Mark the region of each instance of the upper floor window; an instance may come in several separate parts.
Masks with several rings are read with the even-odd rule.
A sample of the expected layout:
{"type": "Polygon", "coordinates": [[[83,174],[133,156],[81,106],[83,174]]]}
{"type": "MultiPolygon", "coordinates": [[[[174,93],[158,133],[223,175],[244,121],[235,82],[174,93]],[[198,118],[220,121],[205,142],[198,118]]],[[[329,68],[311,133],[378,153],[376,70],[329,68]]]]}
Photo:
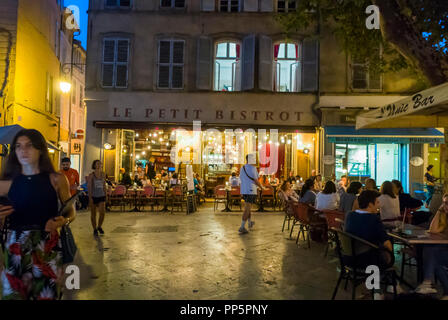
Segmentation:
{"type": "Polygon", "coordinates": [[[240,1],[238,0],[219,0],[220,10],[222,12],[239,12],[240,10],[240,1]]]}
{"type": "Polygon", "coordinates": [[[102,73],[102,86],[104,87],[127,88],[128,84],[128,73],[129,53],[130,39],[112,38],[106,38],[103,42],[103,50],[102,73]]]}
{"type": "Polygon", "coordinates": [[[161,5],[160,3],[161,8],[184,8],[185,6],[185,0],[161,0],[161,5]]]}
{"type": "MultiPolygon", "coordinates": [[[[369,64],[368,61],[364,60],[354,57],[352,57],[352,62],[351,66],[352,70],[352,88],[355,90],[382,90],[382,76],[380,72],[372,70],[372,68],[369,68],[369,64]]],[[[378,50],[378,54],[381,54],[380,50],[378,50]]]]}
{"type": "Polygon", "coordinates": [[[295,11],[297,8],[297,0],[277,0],[277,11],[280,12],[288,12],[295,11]]]}
{"type": "Polygon", "coordinates": [[[183,89],[184,83],[184,52],[185,40],[159,40],[158,63],[158,76],[157,87],[163,89],[183,89]]]}
{"type": "Polygon", "coordinates": [[[240,51],[240,44],[235,42],[224,42],[216,44],[215,62],[214,85],[214,91],[241,91],[241,74],[240,51]]]}
{"type": "Polygon", "coordinates": [[[283,92],[300,92],[300,77],[301,71],[299,59],[299,44],[283,43],[274,45],[274,58],[275,70],[274,87],[274,91],[283,92]]]}
{"type": "Polygon", "coordinates": [[[131,6],[131,0],[106,0],[106,8],[130,8],[131,6]]]}

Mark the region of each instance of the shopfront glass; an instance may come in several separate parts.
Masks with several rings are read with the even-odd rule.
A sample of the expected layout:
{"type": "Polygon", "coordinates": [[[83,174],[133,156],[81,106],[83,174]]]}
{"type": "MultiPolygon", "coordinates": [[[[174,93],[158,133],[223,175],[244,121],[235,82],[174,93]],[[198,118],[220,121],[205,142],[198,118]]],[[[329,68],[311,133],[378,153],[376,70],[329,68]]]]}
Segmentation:
{"type": "Polygon", "coordinates": [[[400,169],[400,164],[402,149],[399,144],[336,144],[336,176],[338,180],[343,175],[347,175],[353,181],[364,181],[368,178],[376,179],[377,185],[381,185],[385,180],[401,179],[404,173],[400,169]]]}

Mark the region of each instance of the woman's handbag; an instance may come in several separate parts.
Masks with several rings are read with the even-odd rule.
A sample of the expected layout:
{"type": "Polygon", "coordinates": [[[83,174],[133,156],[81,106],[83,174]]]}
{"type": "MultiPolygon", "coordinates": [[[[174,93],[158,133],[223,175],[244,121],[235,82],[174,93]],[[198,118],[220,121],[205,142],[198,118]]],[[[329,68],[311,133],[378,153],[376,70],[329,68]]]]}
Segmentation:
{"type": "Polygon", "coordinates": [[[77,247],[72,233],[70,228],[68,224],[61,228],[60,237],[62,249],[62,258],[63,264],[69,263],[73,263],[75,255],[77,251],[77,247]]]}

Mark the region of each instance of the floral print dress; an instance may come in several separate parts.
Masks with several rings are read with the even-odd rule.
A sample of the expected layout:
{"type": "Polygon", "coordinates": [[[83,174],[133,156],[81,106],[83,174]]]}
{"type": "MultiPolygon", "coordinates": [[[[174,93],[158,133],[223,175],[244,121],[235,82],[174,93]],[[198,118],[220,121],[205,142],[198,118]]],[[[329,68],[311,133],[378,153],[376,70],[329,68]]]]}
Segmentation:
{"type": "Polygon", "coordinates": [[[51,234],[41,230],[15,231],[11,230],[8,232],[3,255],[3,269],[1,274],[2,290],[2,300],[50,300],[59,299],[61,292],[62,266],[62,258],[61,245],[58,233],[51,234]]]}

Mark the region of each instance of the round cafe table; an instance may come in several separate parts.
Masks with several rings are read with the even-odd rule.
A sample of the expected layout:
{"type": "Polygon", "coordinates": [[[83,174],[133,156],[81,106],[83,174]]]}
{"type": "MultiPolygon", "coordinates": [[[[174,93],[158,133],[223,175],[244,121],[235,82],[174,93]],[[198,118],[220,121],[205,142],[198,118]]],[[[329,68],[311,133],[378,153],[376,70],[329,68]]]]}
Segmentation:
{"type": "Polygon", "coordinates": [[[129,212],[141,212],[141,211],[138,207],[138,203],[137,205],[138,199],[138,195],[139,195],[145,190],[141,188],[130,188],[130,191],[134,193],[134,208],[129,212]]]}
{"type": "Polygon", "coordinates": [[[220,189],[220,191],[225,190],[226,192],[226,204],[225,209],[222,210],[222,212],[232,212],[232,210],[230,208],[230,203],[231,199],[230,198],[231,188],[224,188],[220,189]]]}

